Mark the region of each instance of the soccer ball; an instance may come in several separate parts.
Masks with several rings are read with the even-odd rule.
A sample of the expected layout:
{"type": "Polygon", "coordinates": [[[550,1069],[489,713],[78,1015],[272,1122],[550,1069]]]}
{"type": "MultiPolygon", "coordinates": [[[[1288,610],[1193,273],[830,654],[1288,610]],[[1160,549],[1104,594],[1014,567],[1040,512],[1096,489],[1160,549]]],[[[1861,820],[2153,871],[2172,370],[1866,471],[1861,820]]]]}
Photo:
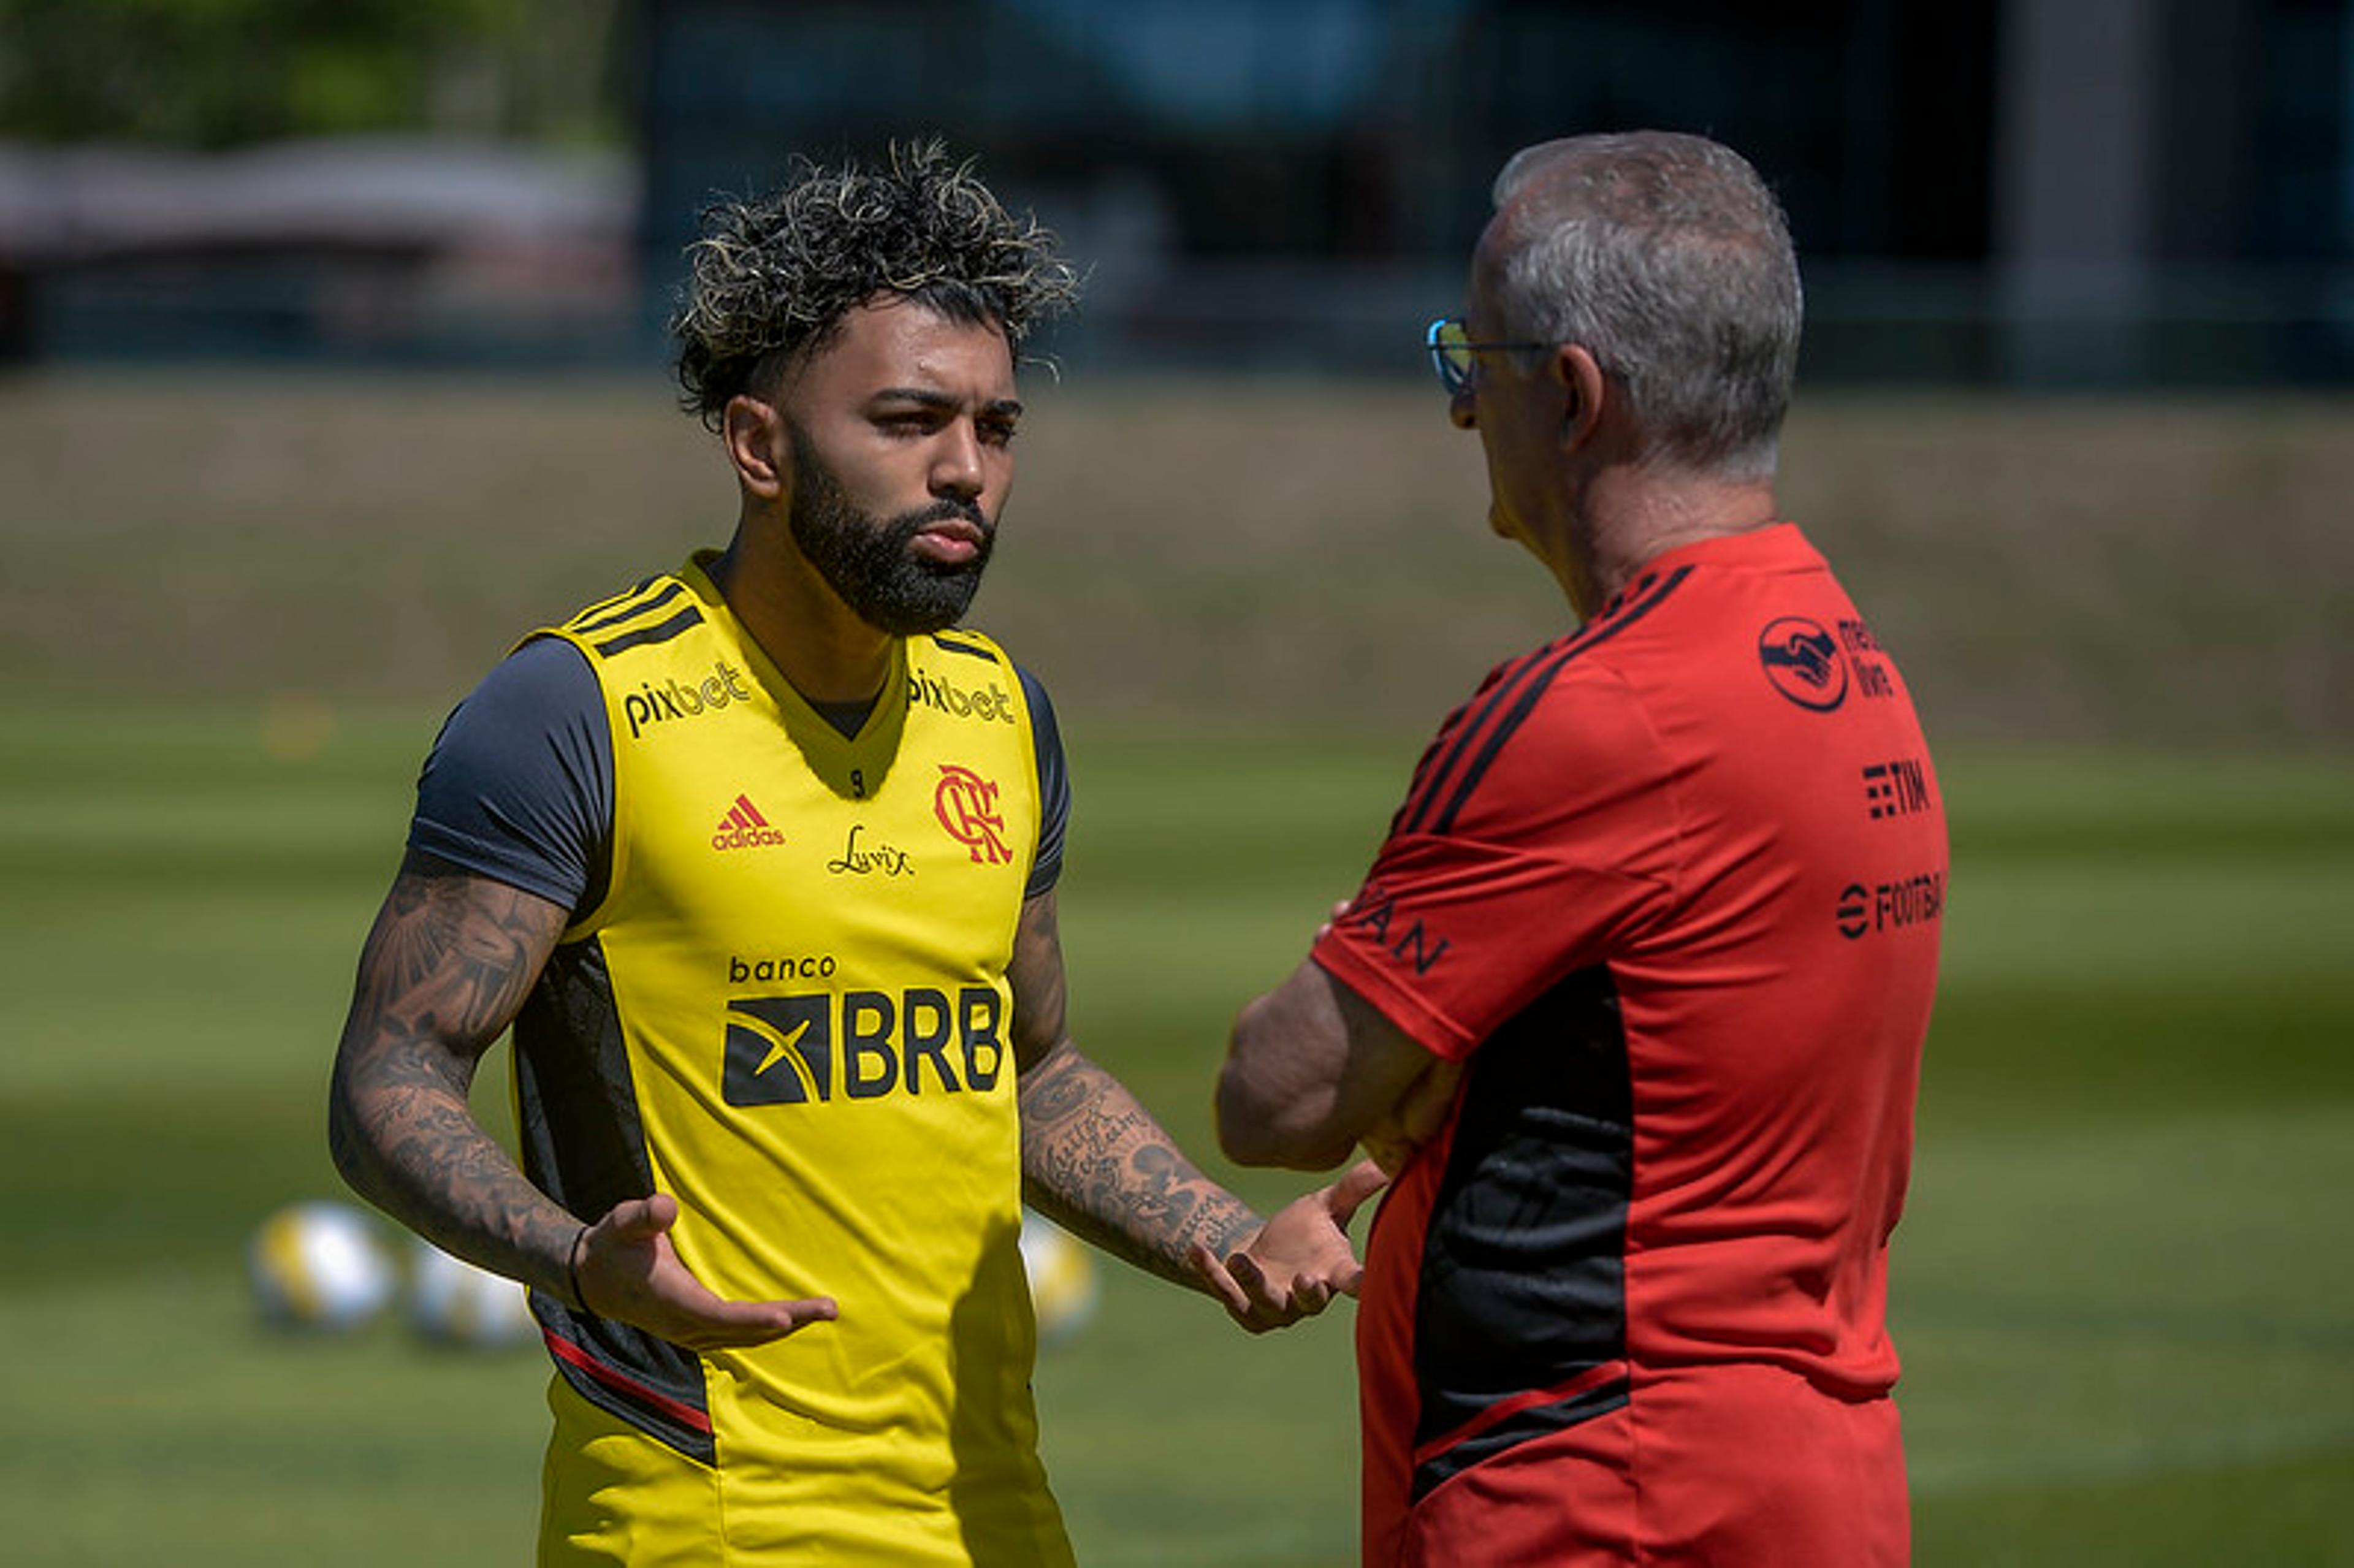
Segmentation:
{"type": "Polygon", "coordinates": [[[1032,1296],[1040,1346],[1049,1348],[1066,1342],[1087,1326],[1097,1307],[1099,1292],[1093,1259],[1085,1245],[1028,1208],[1023,1209],[1019,1245],[1032,1296]]]}
{"type": "Polygon", "coordinates": [[[345,1203],[316,1200],[292,1205],[270,1214],[252,1235],[248,1247],[249,1277],[263,1318],[273,1325],[307,1330],[343,1332],[359,1328],[378,1314],[390,1301],[397,1285],[394,1268],[374,1222],[363,1211],[345,1203]]]}
{"type": "Polygon", "coordinates": [[[502,1350],[539,1340],[539,1330],[528,1305],[527,1292],[521,1284],[456,1257],[418,1237],[411,1253],[408,1306],[408,1323],[419,1335],[435,1343],[477,1350],[502,1350]]]}

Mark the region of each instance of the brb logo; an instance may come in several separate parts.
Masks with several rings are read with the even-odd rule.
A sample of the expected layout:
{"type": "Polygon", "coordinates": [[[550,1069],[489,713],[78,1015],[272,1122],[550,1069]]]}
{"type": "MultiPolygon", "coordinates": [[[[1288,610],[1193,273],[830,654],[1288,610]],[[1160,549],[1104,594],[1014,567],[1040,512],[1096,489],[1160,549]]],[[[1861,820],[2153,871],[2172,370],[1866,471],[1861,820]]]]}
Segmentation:
{"type": "Polygon", "coordinates": [[[1848,679],[1839,643],[1831,632],[1811,620],[1787,616],[1770,622],[1760,634],[1757,650],[1764,673],[1777,693],[1797,705],[1817,712],[1837,710],[1846,696],[1848,679]]]}
{"type": "Polygon", "coordinates": [[[935,815],[950,837],[966,847],[973,863],[1003,863],[1013,857],[1003,839],[1004,821],[996,805],[1000,786],[959,765],[942,764],[935,796],[935,815]]]}
{"type": "Polygon", "coordinates": [[[933,988],[907,988],[896,996],[874,990],[739,998],[727,1003],[721,1087],[723,1100],[734,1107],[758,1107],[879,1098],[902,1089],[910,1096],[934,1093],[985,1092],[995,1086],[1005,1061],[1002,998],[992,987],[966,986],[955,997],[933,988]]]}

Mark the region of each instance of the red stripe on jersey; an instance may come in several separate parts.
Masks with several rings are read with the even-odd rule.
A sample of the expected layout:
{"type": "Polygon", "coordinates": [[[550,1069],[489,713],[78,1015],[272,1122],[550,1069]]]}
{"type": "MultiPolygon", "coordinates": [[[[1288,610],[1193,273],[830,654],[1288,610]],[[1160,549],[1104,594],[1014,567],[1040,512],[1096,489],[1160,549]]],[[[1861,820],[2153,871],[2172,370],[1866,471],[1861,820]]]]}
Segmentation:
{"type": "Polygon", "coordinates": [[[1621,1358],[1592,1367],[1565,1383],[1548,1389],[1532,1390],[1492,1404],[1459,1428],[1417,1446],[1412,1452],[1412,1463],[1420,1466],[1520,1412],[1568,1401],[1616,1380],[1626,1378],[1629,1372],[1629,1363],[1621,1358]]]}
{"type": "Polygon", "coordinates": [[[595,1359],[588,1351],[543,1327],[543,1337],[551,1353],[612,1390],[652,1407],[694,1431],[705,1436],[712,1435],[713,1425],[708,1414],[668,1396],[595,1359]]]}

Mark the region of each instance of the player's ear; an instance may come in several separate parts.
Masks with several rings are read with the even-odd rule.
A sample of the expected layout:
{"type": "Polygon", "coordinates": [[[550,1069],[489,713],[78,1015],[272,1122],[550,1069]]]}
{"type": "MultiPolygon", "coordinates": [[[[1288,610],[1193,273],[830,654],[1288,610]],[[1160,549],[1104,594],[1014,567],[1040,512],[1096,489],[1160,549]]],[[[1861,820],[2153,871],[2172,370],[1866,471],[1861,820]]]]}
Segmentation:
{"type": "Polygon", "coordinates": [[[785,471],[783,454],[786,449],[782,417],[772,405],[745,393],[730,398],[724,410],[721,434],[730,460],[745,490],[763,499],[775,499],[786,491],[790,476],[785,471]]]}

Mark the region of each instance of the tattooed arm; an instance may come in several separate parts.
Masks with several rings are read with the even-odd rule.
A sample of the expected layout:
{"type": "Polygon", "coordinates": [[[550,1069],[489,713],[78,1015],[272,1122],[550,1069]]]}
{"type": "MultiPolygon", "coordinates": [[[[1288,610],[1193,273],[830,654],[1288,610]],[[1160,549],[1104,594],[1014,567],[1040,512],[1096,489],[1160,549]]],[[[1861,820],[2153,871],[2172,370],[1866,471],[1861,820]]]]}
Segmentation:
{"type": "Polygon", "coordinates": [[[580,1224],[534,1188],[473,1118],[467,1097],[479,1059],[508,1025],[552,949],[567,916],[555,904],[410,852],[364,948],[354,1001],[337,1054],[330,1095],[329,1139],[337,1168],[355,1190],[436,1245],[568,1300],[567,1254],[580,1224]]]}
{"type": "Polygon", "coordinates": [[[1124,1086],[1078,1051],[1069,1039],[1055,897],[1052,890],[1031,898],[1023,906],[1012,964],[1025,1200],[1049,1218],[1138,1266],[1219,1298],[1241,1325],[1257,1331],[1320,1312],[1334,1292],[1352,1294],[1361,1273],[1342,1226],[1380,1180],[1369,1168],[1300,1199],[1267,1221],[1198,1170],[1124,1086]]]}
{"type": "Polygon", "coordinates": [[[480,1058],[512,1022],[561,935],[567,914],[555,904],[411,850],[364,947],[354,1000],[337,1053],[330,1088],[329,1146],[338,1170],[356,1192],[443,1249],[584,1309],[628,1321],[692,1348],[761,1341],[834,1314],[831,1301],[747,1303],[721,1301],[679,1265],[667,1236],[677,1205],[665,1194],[628,1201],[590,1224],[570,1214],[534,1187],[472,1116],[468,1096],[480,1058]]]}

